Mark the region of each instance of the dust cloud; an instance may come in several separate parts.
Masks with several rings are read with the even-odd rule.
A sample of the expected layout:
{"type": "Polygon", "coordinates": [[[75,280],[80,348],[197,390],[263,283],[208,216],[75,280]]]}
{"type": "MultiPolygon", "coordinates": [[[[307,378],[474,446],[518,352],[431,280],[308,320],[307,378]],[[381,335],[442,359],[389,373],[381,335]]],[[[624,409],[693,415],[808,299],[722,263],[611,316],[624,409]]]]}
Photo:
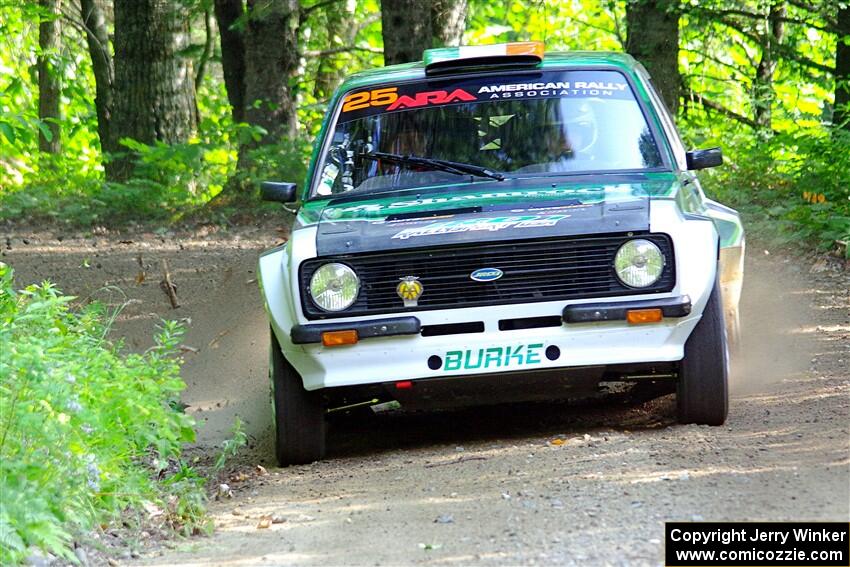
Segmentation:
{"type": "Polygon", "coordinates": [[[750,254],[745,270],[741,307],[742,346],[733,357],[730,390],[733,395],[751,394],[769,390],[771,386],[797,373],[804,371],[815,354],[814,340],[808,330],[816,323],[811,322],[811,292],[802,277],[793,277],[786,262],[773,262],[769,256],[759,257],[754,254],[763,253],[762,249],[754,249],[750,254]]]}

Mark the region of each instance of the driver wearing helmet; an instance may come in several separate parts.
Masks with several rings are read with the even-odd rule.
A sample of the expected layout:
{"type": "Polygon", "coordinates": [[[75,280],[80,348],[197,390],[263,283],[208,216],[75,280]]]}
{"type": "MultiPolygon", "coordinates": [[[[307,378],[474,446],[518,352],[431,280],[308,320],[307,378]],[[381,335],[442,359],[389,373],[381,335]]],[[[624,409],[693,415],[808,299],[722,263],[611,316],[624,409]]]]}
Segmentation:
{"type": "Polygon", "coordinates": [[[546,152],[545,162],[546,171],[554,172],[569,171],[586,168],[576,163],[594,160],[593,148],[598,138],[598,130],[596,117],[593,107],[587,102],[576,103],[572,100],[563,100],[560,106],[560,114],[555,122],[548,127],[549,132],[544,136],[546,152]]]}

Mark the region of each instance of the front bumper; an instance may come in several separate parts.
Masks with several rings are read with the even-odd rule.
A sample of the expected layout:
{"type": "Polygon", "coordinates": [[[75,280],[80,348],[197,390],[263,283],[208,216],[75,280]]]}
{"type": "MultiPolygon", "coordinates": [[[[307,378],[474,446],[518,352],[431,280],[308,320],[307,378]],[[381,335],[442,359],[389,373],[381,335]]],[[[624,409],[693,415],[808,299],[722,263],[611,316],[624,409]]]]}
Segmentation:
{"type": "MultiPolygon", "coordinates": [[[[483,332],[428,336],[421,333],[370,338],[351,345],[328,348],[316,343],[297,345],[291,343],[283,354],[301,374],[308,391],[323,388],[440,377],[543,370],[569,367],[678,361],[683,357],[683,346],[700,317],[692,313],[682,317],[666,318],[658,324],[630,325],[623,321],[608,321],[574,324],[561,324],[562,302],[522,305],[523,319],[554,320],[559,326],[501,330],[500,322],[517,319],[517,306],[500,306],[417,313],[422,328],[482,322],[483,332]]],[[[383,325],[378,318],[371,325],[383,325]]]]}
{"type": "MultiPolygon", "coordinates": [[[[660,299],[640,300],[581,304],[568,306],[563,310],[562,321],[571,324],[610,321],[626,321],[629,310],[659,309],[666,318],[681,318],[691,313],[692,304],[689,296],[679,296],[660,299]]],[[[359,339],[419,334],[424,331],[419,317],[408,316],[339,323],[327,323],[296,325],[291,330],[291,340],[294,345],[322,343],[323,333],[347,330],[356,330],[359,339]]],[[[553,317],[524,317],[499,321],[499,330],[515,330],[525,328],[537,328],[555,326],[551,324],[553,317]]],[[[480,328],[479,322],[468,322],[454,325],[480,328]]]]}

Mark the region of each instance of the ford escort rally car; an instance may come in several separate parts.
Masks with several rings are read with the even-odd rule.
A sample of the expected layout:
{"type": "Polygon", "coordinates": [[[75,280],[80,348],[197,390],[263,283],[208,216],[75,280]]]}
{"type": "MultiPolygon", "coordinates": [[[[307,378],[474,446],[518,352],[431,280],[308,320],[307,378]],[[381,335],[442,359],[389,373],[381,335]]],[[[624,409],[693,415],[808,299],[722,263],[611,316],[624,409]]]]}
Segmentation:
{"type": "Polygon", "coordinates": [[[694,171],[723,163],[719,148],[687,151],[646,70],[627,54],[586,52],[544,53],[542,43],[524,43],[427,50],[421,62],[370,70],[349,77],[333,96],[313,153],[305,186],[299,191],[294,183],[265,182],[262,187],[265,200],[300,203],[288,243],[260,255],[259,280],[271,326],[270,371],[279,464],[311,462],[324,456],[326,414],[336,409],[387,402],[415,407],[568,397],[610,385],[664,384],[676,394],[680,422],[721,425],[727,417],[728,345],[736,344],[745,234],[736,212],[706,198],[694,171]]]}

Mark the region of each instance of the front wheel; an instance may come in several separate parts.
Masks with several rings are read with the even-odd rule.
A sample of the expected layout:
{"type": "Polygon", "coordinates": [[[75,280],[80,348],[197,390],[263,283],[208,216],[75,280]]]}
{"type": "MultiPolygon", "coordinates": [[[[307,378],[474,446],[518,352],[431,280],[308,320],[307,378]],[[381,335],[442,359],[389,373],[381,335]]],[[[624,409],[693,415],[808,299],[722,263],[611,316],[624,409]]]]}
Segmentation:
{"type": "Polygon", "coordinates": [[[275,446],[277,459],[280,466],[308,463],[323,459],[325,452],[325,408],[319,393],[306,391],[303,386],[302,378],[283,356],[278,342],[272,331],[270,349],[270,373],[275,424],[276,440],[275,446]]]}
{"type": "Polygon", "coordinates": [[[689,423],[713,425],[721,425],[725,422],[728,411],[728,357],[726,333],[720,287],[716,282],[699,322],[685,344],[685,355],[680,365],[677,393],[678,419],[680,423],[689,423]]]}

